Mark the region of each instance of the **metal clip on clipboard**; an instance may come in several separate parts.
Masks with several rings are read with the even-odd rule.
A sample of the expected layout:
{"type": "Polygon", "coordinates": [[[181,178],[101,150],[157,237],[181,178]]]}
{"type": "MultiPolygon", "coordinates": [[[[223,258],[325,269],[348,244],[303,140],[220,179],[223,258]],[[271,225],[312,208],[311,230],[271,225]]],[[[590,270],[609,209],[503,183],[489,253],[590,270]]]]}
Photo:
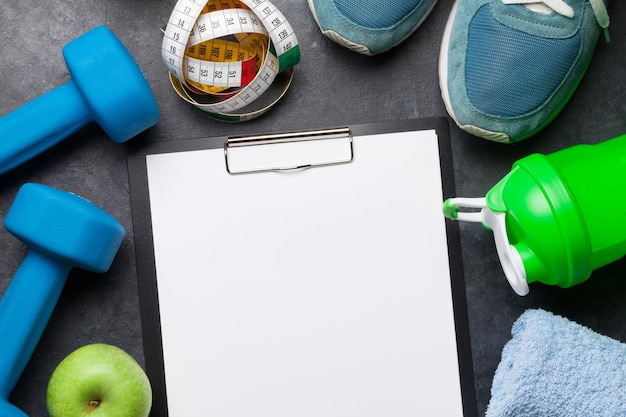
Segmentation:
{"type": "Polygon", "coordinates": [[[354,156],[353,139],[349,127],[330,129],[251,136],[229,137],[224,144],[224,150],[226,170],[230,174],[254,173],[272,171],[286,171],[341,164],[352,162],[354,156]]]}

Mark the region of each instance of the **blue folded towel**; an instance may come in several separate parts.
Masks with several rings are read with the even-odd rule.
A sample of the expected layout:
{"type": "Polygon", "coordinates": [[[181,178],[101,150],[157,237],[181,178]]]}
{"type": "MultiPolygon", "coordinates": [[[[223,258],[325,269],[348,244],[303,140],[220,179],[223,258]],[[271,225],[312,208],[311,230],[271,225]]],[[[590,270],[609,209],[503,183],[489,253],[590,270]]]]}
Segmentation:
{"type": "Polygon", "coordinates": [[[527,310],[515,323],[512,329],[512,338],[503,349],[501,361],[495,373],[486,417],[506,416],[525,417],[541,416],[546,417],[591,417],[626,416],[626,345],[564,318],[542,310],[527,310]]]}

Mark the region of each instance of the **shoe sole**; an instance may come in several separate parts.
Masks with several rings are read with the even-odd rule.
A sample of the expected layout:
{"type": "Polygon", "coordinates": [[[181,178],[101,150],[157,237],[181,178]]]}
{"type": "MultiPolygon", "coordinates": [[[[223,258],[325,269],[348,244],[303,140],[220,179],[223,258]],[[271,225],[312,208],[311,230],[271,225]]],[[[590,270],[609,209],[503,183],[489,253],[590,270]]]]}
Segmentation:
{"type": "Polygon", "coordinates": [[[458,127],[471,134],[485,139],[501,143],[512,143],[509,136],[502,132],[498,132],[490,131],[473,125],[465,124],[461,124],[456,117],[452,108],[447,84],[448,76],[448,53],[451,33],[455,18],[459,0],[456,0],[450,12],[449,18],[444,29],[440,48],[439,69],[439,82],[442,98],[448,113],[458,127]]]}
{"type": "Polygon", "coordinates": [[[408,39],[422,24],[431,13],[438,1],[435,1],[431,7],[417,24],[406,36],[386,50],[376,53],[372,53],[366,46],[352,42],[339,34],[335,31],[322,29],[314,8],[313,0],[307,0],[309,8],[322,34],[345,48],[364,55],[371,56],[386,52],[408,39]]]}

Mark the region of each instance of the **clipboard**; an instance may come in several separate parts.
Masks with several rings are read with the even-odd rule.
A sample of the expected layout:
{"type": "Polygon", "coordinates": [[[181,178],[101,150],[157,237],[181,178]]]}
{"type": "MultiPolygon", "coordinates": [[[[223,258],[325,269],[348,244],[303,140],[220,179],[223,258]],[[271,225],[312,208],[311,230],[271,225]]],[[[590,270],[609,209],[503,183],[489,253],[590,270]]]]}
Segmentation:
{"type": "Polygon", "coordinates": [[[441,202],[455,194],[447,119],[429,118],[344,126],[328,129],[239,137],[215,137],[151,143],[129,147],[128,162],[146,370],[153,386],[153,416],[179,416],[197,412],[208,417],[346,417],[439,415],[477,416],[466,302],[458,226],[441,215],[441,202]]]}

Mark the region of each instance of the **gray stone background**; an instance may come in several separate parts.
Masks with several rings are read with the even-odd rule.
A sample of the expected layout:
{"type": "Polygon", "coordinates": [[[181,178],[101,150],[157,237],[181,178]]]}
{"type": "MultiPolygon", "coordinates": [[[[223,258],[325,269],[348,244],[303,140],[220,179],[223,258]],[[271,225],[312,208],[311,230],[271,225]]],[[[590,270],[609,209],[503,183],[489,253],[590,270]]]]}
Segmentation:
{"type": "MultiPolygon", "coordinates": [[[[304,0],[274,0],[295,29],[303,53],[292,86],[280,104],[261,118],[246,123],[230,124],[211,120],[183,101],[172,90],[160,56],[161,32],[176,1],[171,0],[46,0],[38,3],[7,1],[0,3],[0,117],[70,79],[61,52],[63,45],[97,25],[104,24],[113,30],[136,58],[154,91],[162,115],[158,125],[134,139],[136,143],[307,129],[341,125],[447,115],[439,92],[437,70],[440,40],[453,0],[440,0],[428,20],[411,38],[387,54],[368,58],[338,46],[321,35],[304,0]]],[[[35,182],[74,192],[88,199],[117,217],[129,232],[109,273],[101,275],[73,269],[51,320],[31,360],[10,399],[30,416],[46,416],[45,393],[48,378],[59,361],[72,350],[88,343],[107,342],[123,348],[143,363],[143,345],[136,275],[135,252],[126,155],[128,144],[115,144],[95,125],[88,125],[56,147],[0,178],[0,219],[4,217],[22,183],[35,182]]],[[[587,283],[568,290],[533,284],[529,296],[517,297],[505,280],[495,253],[492,235],[476,225],[461,225],[461,232],[478,414],[483,414],[489,402],[491,381],[514,320],[526,309],[540,307],[565,316],[613,338],[626,342],[626,276],[624,259],[597,271],[587,283]]],[[[549,153],[578,143],[595,143],[626,133],[626,18],[626,3],[614,0],[610,6],[612,43],[600,42],[583,82],[559,117],[539,135],[516,145],[494,144],[463,133],[450,121],[457,196],[481,197],[510,170],[512,162],[533,152],[549,153]]],[[[0,231],[0,295],[4,292],[27,249],[2,227],[0,231]]],[[[0,137],[0,141],[10,141],[12,137],[0,137]]]]}

